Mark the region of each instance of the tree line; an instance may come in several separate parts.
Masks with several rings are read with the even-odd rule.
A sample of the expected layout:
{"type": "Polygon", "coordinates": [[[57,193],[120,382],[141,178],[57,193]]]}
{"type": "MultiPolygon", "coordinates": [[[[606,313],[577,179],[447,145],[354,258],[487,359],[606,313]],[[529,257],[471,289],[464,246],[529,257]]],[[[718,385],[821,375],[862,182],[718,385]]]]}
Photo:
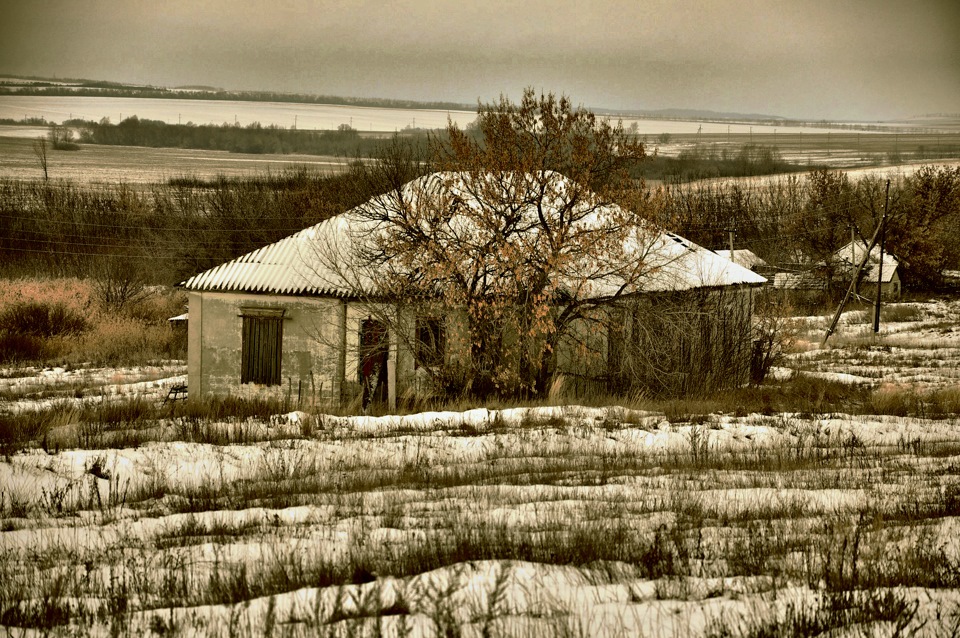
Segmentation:
{"type": "Polygon", "coordinates": [[[699,146],[681,151],[676,157],[652,156],[633,169],[634,176],[645,179],[662,181],[677,184],[707,179],[725,177],[748,177],[805,171],[810,170],[810,166],[790,162],[784,159],[777,147],[755,144],[744,144],[737,148],[711,146],[707,147],[699,146]]]}
{"type": "MultiPolygon", "coordinates": [[[[381,142],[378,138],[365,137],[348,125],[342,124],[335,130],[301,130],[273,125],[264,126],[258,123],[242,126],[230,124],[213,125],[173,124],[131,116],[114,125],[108,119],[97,122],[74,120],[66,121],[63,126],[77,130],[81,144],[121,145],[160,148],[164,147],[218,150],[239,153],[264,154],[301,154],[355,157],[366,157],[374,154],[381,142]]],[[[422,133],[411,132],[410,136],[415,138],[424,137],[422,133]]]]}
{"type": "MultiPolygon", "coordinates": [[[[175,177],[170,183],[140,188],[122,184],[91,188],[67,182],[0,181],[0,250],[3,274],[42,274],[86,276],[97,261],[122,259],[139,263],[155,283],[171,283],[249,251],[360,204],[384,187],[371,182],[358,163],[342,175],[328,175],[303,168],[245,178],[202,180],[175,177]]],[[[850,178],[842,171],[819,169],[808,173],[739,181],[668,184],[646,189],[641,214],[705,247],[726,249],[732,230],[735,248],[748,248],[772,265],[798,270],[825,259],[853,237],[869,240],[883,214],[885,183],[881,177],[850,178]]],[[[960,269],[960,169],[932,165],[891,183],[886,249],[900,259],[905,286],[913,289],[938,286],[944,270],[960,269]]]]}
{"type": "Polygon", "coordinates": [[[3,276],[33,275],[97,277],[104,273],[117,271],[153,284],[174,284],[189,276],[277,240],[365,201],[371,193],[359,192],[349,175],[322,175],[302,168],[277,174],[240,179],[220,178],[206,182],[185,180],[141,189],[122,184],[90,188],[61,181],[37,182],[0,179],[0,249],[3,276]]]}
{"type": "Polygon", "coordinates": [[[711,249],[726,248],[733,231],[735,248],[747,248],[772,265],[796,271],[805,270],[816,264],[828,264],[834,252],[854,238],[868,243],[887,208],[886,250],[900,260],[901,277],[906,287],[914,289],[934,289],[942,283],[944,270],[960,269],[960,168],[929,165],[891,181],[889,201],[885,201],[885,178],[868,175],[851,180],[843,171],[818,168],[803,175],[780,176],[748,181],[709,182],[663,186],[649,192],[648,215],[679,234],[711,249]]]}
{"type": "MultiPolygon", "coordinates": [[[[340,125],[338,129],[325,131],[305,130],[255,123],[244,126],[226,123],[217,125],[173,124],[131,116],[115,124],[106,119],[95,122],[80,119],[68,120],[62,125],[51,125],[51,131],[57,131],[68,140],[88,144],[186,148],[256,154],[300,154],[371,158],[376,156],[383,142],[380,138],[362,135],[347,124],[340,125]]],[[[716,177],[745,177],[805,171],[812,167],[786,161],[774,146],[745,144],[737,148],[699,147],[682,151],[677,157],[648,156],[645,162],[636,164],[630,170],[633,178],[681,183],[716,177]]],[[[448,131],[412,129],[402,134],[413,143],[424,145],[430,137],[445,138],[448,131]]],[[[478,138],[479,130],[469,124],[463,132],[471,138],[478,138]]]]}

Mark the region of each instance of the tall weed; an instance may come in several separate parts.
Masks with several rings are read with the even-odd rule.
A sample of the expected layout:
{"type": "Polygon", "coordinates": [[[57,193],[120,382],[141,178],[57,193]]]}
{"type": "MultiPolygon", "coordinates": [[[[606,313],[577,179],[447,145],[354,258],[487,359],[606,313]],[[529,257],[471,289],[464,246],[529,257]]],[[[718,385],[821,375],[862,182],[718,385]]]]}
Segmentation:
{"type": "Polygon", "coordinates": [[[151,360],[184,358],[186,354],[186,340],[183,331],[170,325],[166,318],[182,313],[186,300],[182,293],[153,288],[138,302],[125,305],[122,311],[99,304],[95,285],[91,280],[65,279],[32,279],[0,280],[0,362],[49,364],[78,363],[92,363],[102,365],[142,365],[151,360]]]}

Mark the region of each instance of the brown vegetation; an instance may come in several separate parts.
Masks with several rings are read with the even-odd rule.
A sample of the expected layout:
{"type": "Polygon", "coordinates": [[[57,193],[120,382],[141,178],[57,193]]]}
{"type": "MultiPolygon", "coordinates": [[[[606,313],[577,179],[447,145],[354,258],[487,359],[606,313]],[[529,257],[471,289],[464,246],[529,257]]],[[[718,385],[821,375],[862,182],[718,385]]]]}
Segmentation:
{"type": "Polygon", "coordinates": [[[97,294],[97,284],[93,281],[70,278],[60,279],[25,279],[0,280],[0,364],[23,364],[27,363],[66,364],[92,363],[102,365],[143,364],[151,360],[185,358],[186,336],[182,330],[171,326],[167,318],[183,313],[186,296],[163,289],[144,289],[138,299],[119,308],[97,294]]]}

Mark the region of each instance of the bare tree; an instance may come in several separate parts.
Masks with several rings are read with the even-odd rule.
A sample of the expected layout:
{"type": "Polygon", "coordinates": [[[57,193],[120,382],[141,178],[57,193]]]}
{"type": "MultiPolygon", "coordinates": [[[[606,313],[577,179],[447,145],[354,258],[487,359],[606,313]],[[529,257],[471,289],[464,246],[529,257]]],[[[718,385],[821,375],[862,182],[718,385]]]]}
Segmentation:
{"type": "Polygon", "coordinates": [[[44,181],[48,181],[48,162],[47,143],[45,137],[37,137],[34,141],[32,146],[35,157],[39,165],[43,172],[44,181]]]}
{"type": "Polygon", "coordinates": [[[647,268],[646,253],[658,232],[636,212],[643,197],[642,184],[630,178],[629,169],[645,156],[643,146],[623,130],[562,99],[528,90],[516,106],[505,99],[479,109],[476,137],[451,124],[443,136],[432,139],[429,167],[437,172],[410,182],[407,178],[418,173],[408,157],[392,156],[367,170],[390,189],[354,211],[359,231],[353,256],[338,261],[356,264],[363,275],[355,284],[375,291],[378,299],[419,300],[456,310],[457,321],[447,323],[451,337],[467,345],[468,354],[442,373],[463,379],[467,390],[478,395],[546,392],[553,372],[553,355],[562,338],[571,336],[573,325],[595,315],[594,311],[636,291],[647,268]]]}
{"type": "Polygon", "coordinates": [[[142,265],[133,255],[125,256],[118,254],[100,255],[94,266],[94,286],[98,299],[103,306],[119,312],[146,299],[149,295],[150,291],[147,285],[147,275],[142,265]]]}

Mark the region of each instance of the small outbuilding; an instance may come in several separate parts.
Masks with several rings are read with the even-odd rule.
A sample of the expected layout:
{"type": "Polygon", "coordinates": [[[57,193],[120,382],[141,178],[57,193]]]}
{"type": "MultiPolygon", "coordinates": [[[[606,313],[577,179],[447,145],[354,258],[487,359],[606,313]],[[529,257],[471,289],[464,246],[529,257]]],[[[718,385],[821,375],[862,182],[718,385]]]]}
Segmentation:
{"type": "MultiPolygon", "coordinates": [[[[901,294],[901,282],[899,272],[899,260],[893,255],[884,251],[881,268],[879,246],[874,246],[869,255],[858,282],[858,293],[866,297],[875,298],[878,281],[881,288],[881,299],[898,299],[901,294]]],[[[854,241],[847,244],[832,254],[836,272],[842,273],[848,283],[867,252],[867,244],[862,241],[854,241]]]]}

